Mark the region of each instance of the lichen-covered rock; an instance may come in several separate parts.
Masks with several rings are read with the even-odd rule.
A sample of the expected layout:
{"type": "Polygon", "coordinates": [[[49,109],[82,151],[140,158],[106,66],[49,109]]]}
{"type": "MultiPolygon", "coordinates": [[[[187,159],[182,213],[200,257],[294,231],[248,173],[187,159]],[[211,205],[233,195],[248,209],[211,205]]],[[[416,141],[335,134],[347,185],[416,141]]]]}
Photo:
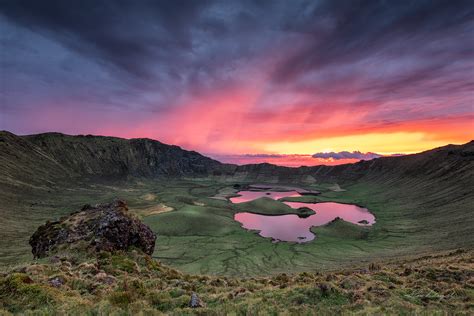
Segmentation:
{"type": "Polygon", "coordinates": [[[127,204],[123,201],[118,200],[109,204],[99,204],[94,206],[86,205],[79,211],[54,222],[49,222],[39,227],[29,240],[34,258],[39,258],[44,257],[63,246],[75,244],[79,244],[90,250],[99,251],[106,251],[125,250],[132,246],[140,249],[150,255],[153,253],[156,239],[156,236],[150,228],[132,216],[128,211],[127,204]]]}
{"type": "Polygon", "coordinates": [[[200,299],[196,293],[192,293],[191,298],[189,303],[189,307],[194,308],[204,307],[205,306],[204,302],[200,299]]]}
{"type": "Polygon", "coordinates": [[[62,278],[58,277],[53,277],[55,278],[50,278],[48,282],[52,287],[54,287],[58,288],[62,286],[63,284],[64,286],[64,280],[62,278]]]}

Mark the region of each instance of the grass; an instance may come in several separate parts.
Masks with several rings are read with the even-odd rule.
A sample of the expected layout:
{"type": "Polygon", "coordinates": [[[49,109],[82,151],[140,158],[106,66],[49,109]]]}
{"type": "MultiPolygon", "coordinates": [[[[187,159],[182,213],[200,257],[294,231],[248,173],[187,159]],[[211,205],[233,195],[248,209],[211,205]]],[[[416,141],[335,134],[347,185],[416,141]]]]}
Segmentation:
{"type": "Polygon", "coordinates": [[[240,278],[186,274],[162,264],[136,250],[125,252],[101,253],[96,256],[82,256],[78,254],[58,254],[59,260],[53,262],[49,259],[43,259],[32,264],[16,266],[0,273],[0,313],[43,314],[112,314],[116,315],[137,314],[158,315],[162,314],[181,315],[195,314],[208,315],[246,315],[250,314],[269,315],[283,314],[287,315],[365,314],[444,314],[448,313],[469,314],[473,313],[474,284],[472,279],[474,255],[472,251],[456,251],[388,264],[371,264],[356,270],[343,270],[321,273],[280,274],[268,277],[240,278]],[[196,293],[204,304],[201,308],[191,309],[189,305],[191,293],[196,293]],[[60,280],[56,286],[51,280],[60,280]]]}
{"type": "Polygon", "coordinates": [[[357,225],[341,220],[336,220],[324,226],[318,227],[314,227],[310,230],[314,233],[321,239],[326,240],[330,240],[331,238],[336,241],[341,239],[348,240],[367,240],[370,232],[371,227],[365,227],[357,225]]]}
{"type": "Polygon", "coordinates": [[[268,197],[263,197],[250,201],[236,204],[233,208],[243,211],[251,212],[268,215],[274,215],[295,214],[296,210],[293,209],[285,204],[268,197]]]}
{"type": "Polygon", "coordinates": [[[293,202],[312,203],[316,203],[321,202],[321,199],[317,197],[319,196],[307,195],[303,195],[305,196],[290,197],[286,197],[279,199],[279,201],[284,202],[293,202]]]}
{"type": "MultiPolygon", "coordinates": [[[[184,220],[189,214],[177,212],[173,215],[179,223],[172,234],[168,234],[166,227],[169,223],[160,221],[160,216],[146,220],[155,231],[162,232],[162,236],[158,239],[155,257],[182,270],[193,273],[236,275],[262,275],[270,273],[289,273],[305,271],[318,271],[364,264],[379,258],[391,259],[418,253],[429,253],[434,250],[451,249],[459,246],[472,247],[472,237],[464,237],[455,233],[458,228],[470,229],[467,225],[473,221],[468,216],[469,203],[451,204],[454,210],[444,213],[446,206],[427,206],[425,201],[413,199],[413,195],[409,196],[403,190],[364,183],[343,186],[347,190],[340,193],[325,189],[318,199],[322,201],[334,201],[358,204],[367,207],[375,214],[377,222],[372,228],[358,228],[354,229],[353,225],[339,225],[335,227],[316,228],[317,240],[309,244],[273,243],[249,232],[243,230],[235,223],[229,220],[237,210],[242,210],[242,206],[219,201],[202,208],[192,206],[193,214],[212,215],[217,229],[193,228],[184,220]],[[453,213],[467,221],[461,227],[453,222],[453,213]],[[437,213],[437,217],[427,217],[425,213],[429,207],[429,211],[437,213]]],[[[267,212],[264,204],[257,208],[244,209],[248,211],[267,212]]],[[[281,213],[281,208],[274,208],[276,213],[281,213]]],[[[268,201],[262,200],[258,204],[263,204],[268,201]]],[[[275,200],[267,203],[275,205],[275,200]]]]}
{"type": "Polygon", "coordinates": [[[311,185],[303,188],[320,190],[322,194],[316,197],[310,196],[302,197],[327,201],[353,203],[366,207],[376,216],[376,224],[368,229],[344,223],[315,228],[316,240],[306,244],[274,243],[242,228],[233,218],[236,212],[247,211],[268,214],[283,214],[295,211],[280,202],[265,198],[245,203],[237,204],[210,198],[219,192],[228,191],[230,195],[232,185],[210,180],[201,179],[164,181],[136,180],[118,183],[78,183],[65,188],[44,190],[4,187],[0,191],[3,203],[0,207],[5,222],[0,237],[0,264],[7,265],[31,260],[28,238],[40,224],[79,209],[83,204],[107,202],[116,197],[127,200],[132,212],[139,215],[158,235],[154,257],[166,264],[188,273],[235,276],[258,276],[282,273],[317,272],[341,268],[366,265],[372,261],[382,259],[387,260],[440,250],[454,249],[460,247],[473,249],[473,218],[469,214],[471,199],[455,189],[439,192],[421,182],[407,179],[410,190],[400,186],[395,186],[386,180],[382,182],[346,183],[340,184],[346,191],[334,192],[329,184],[311,185]],[[160,214],[147,216],[150,209],[163,205],[173,210],[160,214]],[[444,198],[447,203],[439,203],[444,198]]]}

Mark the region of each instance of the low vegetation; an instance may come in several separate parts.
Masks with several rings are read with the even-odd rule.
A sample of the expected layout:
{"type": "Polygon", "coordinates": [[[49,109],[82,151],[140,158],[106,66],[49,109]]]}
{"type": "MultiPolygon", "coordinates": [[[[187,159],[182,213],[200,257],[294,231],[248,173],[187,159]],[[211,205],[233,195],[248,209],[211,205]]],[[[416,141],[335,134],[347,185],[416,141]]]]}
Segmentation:
{"type": "Polygon", "coordinates": [[[62,253],[30,264],[13,267],[0,274],[0,313],[27,313],[50,314],[55,313],[80,314],[159,314],[163,313],[176,315],[191,314],[214,315],[231,314],[288,314],[381,313],[448,313],[452,311],[465,315],[474,313],[474,252],[461,250],[388,264],[378,262],[356,270],[343,270],[321,273],[278,274],[271,277],[249,278],[236,278],[186,274],[162,264],[136,249],[125,252],[101,252],[95,257],[83,256],[79,253],[62,253]],[[194,292],[199,299],[201,307],[190,308],[191,296],[194,292]]]}

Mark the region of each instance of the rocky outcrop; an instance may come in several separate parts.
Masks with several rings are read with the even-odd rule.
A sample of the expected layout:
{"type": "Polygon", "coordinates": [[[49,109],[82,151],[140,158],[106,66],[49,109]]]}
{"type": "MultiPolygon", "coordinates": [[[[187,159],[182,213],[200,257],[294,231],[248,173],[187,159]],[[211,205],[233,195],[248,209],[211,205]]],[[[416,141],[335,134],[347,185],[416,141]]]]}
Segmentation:
{"type": "Polygon", "coordinates": [[[99,251],[105,251],[126,250],[130,247],[135,247],[150,255],[154,252],[156,236],[150,228],[131,215],[128,211],[127,204],[123,201],[118,200],[109,204],[99,204],[94,206],[86,205],[79,211],[54,222],[48,222],[44,225],[40,226],[37,230],[31,237],[29,242],[32,248],[32,252],[35,258],[39,258],[47,256],[66,245],[71,250],[71,245],[77,245],[88,250],[99,251]]]}

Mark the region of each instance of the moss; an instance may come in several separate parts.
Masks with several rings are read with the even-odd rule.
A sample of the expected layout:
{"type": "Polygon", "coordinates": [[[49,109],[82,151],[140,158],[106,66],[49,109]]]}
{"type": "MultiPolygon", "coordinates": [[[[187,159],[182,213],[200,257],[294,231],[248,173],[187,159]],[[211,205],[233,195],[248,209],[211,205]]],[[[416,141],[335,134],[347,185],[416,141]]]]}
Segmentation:
{"type": "Polygon", "coordinates": [[[128,257],[124,254],[115,254],[113,255],[112,255],[109,262],[110,262],[110,266],[114,269],[125,271],[129,273],[137,272],[138,271],[138,267],[137,263],[130,258],[128,257]]]}
{"type": "Polygon", "coordinates": [[[89,293],[93,291],[93,285],[91,281],[83,278],[74,278],[74,279],[70,281],[69,286],[70,284],[71,289],[75,290],[82,294],[84,294],[89,293]]]}
{"type": "Polygon", "coordinates": [[[2,301],[4,306],[11,312],[17,312],[28,309],[35,309],[40,307],[51,306],[56,302],[55,293],[51,290],[42,285],[35,283],[27,274],[19,273],[13,273],[4,278],[0,279],[0,301],[2,301]]]}
{"type": "Polygon", "coordinates": [[[148,294],[148,299],[153,307],[157,308],[157,309],[162,311],[166,311],[170,310],[173,306],[173,301],[171,296],[168,292],[164,292],[160,291],[158,292],[152,292],[148,294]]]}
{"type": "Polygon", "coordinates": [[[111,303],[122,308],[125,308],[135,300],[135,297],[133,293],[129,291],[118,290],[111,293],[108,298],[111,303]]]}
{"type": "Polygon", "coordinates": [[[143,282],[139,279],[135,279],[126,284],[128,285],[123,287],[128,288],[134,293],[138,296],[142,296],[146,294],[146,288],[143,282]]]}
{"type": "Polygon", "coordinates": [[[178,288],[174,288],[169,291],[169,295],[173,298],[176,298],[184,295],[185,293],[186,292],[182,289],[178,288]]]}

